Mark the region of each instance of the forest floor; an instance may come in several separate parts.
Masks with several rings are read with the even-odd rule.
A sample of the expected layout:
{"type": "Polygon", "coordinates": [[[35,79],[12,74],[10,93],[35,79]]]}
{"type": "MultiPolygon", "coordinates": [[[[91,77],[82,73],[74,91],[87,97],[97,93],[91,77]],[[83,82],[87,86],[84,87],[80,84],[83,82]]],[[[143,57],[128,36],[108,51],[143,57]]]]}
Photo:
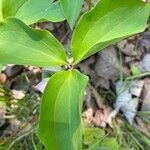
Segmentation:
{"type": "MultiPolygon", "coordinates": [[[[107,148],[107,150],[150,150],[150,26],[147,26],[147,29],[142,33],[129,38],[109,47],[102,51],[92,56],[78,65],[77,68],[83,73],[90,77],[90,82],[87,87],[85,94],[82,117],[84,129],[83,136],[83,148],[86,150],[103,150],[107,148]]],[[[45,78],[53,74],[54,68],[47,68],[43,69],[30,66],[5,65],[0,75],[0,150],[40,150],[44,149],[43,145],[39,142],[37,134],[37,129],[41,92],[37,90],[37,85],[45,78]]],[[[66,22],[54,24],[46,22],[44,23],[35,24],[34,27],[45,29],[53,33],[59,41],[61,41],[65,47],[69,50],[70,39],[72,32],[69,28],[66,22]]]]}

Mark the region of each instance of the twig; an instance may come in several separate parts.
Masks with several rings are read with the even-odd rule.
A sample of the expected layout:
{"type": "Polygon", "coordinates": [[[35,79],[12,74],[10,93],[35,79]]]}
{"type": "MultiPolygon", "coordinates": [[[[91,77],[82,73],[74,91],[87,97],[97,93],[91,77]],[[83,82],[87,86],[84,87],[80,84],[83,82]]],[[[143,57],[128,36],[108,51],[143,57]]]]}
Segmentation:
{"type": "Polygon", "coordinates": [[[122,48],[118,47],[119,55],[119,62],[121,63],[119,63],[120,77],[120,81],[123,81],[123,65],[122,56],[121,49],[122,48]]]}
{"type": "Polygon", "coordinates": [[[133,80],[137,78],[141,78],[146,76],[150,76],[150,72],[144,72],[146,73],[142,73],[137,75],[131,76],[126,78],[125,80],[133,80]]]}
{"type": "Polygon", "coordinates": [[[98,107],[103,109],[106,108],[104,104],[104,98],[101,96],[100,95],[97,91],[94,86],[92,86],[89,82],[89,88],[91,89],[92,93],[95,98],[96,102],[98,106],[98,107]]]}
{"type": "Polygon", "coordinates": [[[70,28],[63,37],[62,36],[61,43],[64,42],[64,41],[69,34],[70,32],[70,28]]]}

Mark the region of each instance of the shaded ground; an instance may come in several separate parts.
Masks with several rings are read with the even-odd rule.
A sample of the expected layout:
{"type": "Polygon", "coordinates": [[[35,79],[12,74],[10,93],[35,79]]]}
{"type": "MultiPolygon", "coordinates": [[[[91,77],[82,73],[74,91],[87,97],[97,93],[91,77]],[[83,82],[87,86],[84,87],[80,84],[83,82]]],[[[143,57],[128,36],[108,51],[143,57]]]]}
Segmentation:
{"type": "MultiPolygon", "coordinates": [[[[83,146],[86,149],[96,150],[103,147],[107,147],[107,149],[117,150],[118,148],[122,150],[146,150],[150,149],[150,69],[150,27],[148,26],[145,32],[137,35],[105,49],[79,64],[78,69],[90,77],[90,82],[86,90],[82,117],[85,128],[83,146]]],[[[37,135],[37,127],[40,101],[41,93],[34,87],[42,80],[42,76],[45,77],[52,75],[54,73],[45,68],[44,72],[42,69],[29,66],[21,66],[9,65],[4,67],[0,77],[0,149],[25,150],[44,149],[43,145],[39,142],[37,135]]],[[[48,30],[54,34],[65,46],[69,50],[70,37],[72,33],[65,21],[64,23],[53,24],[49,23],[35,24],[34,27],[48,30]]],[[[84,9],[88,9],[87,5],[84,9]]]]}

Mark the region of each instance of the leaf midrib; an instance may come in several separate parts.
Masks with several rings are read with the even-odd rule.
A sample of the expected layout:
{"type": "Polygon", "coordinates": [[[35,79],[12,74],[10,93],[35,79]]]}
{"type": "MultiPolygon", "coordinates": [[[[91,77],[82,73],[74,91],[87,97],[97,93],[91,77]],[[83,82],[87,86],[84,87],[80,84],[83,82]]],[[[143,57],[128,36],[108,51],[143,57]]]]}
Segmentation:
{"type": "MultiPolygon", "coordinates": [[[[30,0],[28,0],[19,7],[18,8],[16,11],[16,13],[15,11],[13,16],[17,16],[16,15],[18,11],[25,3],[29,1],[30,0]]],[[[14,1],[11,1],[10,5],[11,7],[12,4],[11,3],[14,1]]],[[[6,16],[6,18],[8,17],[10,16],[6,16]]],[[[3,3],[2,2],[2,4],[3,4],[3,3]]]]}
{"type": "MultiPolygon", "coordinates": [[[[41,10],[41,12],[36,13],[38,12],[32,13],[32,17],[35,16],[39,15],[40,14],[46,15],[44,14],[47,13],[47,12],[50,8],[52,6],[53,2],[52,2],[49,4],[50,5],[45,8],[43,9],[45,10],[41,10]]],[[[23,16],[25,17],[21,16],[23,20],[28,18],[28,16],[23,16]]],[[[16,17],[18,15],[16,12],[16,17]]]]}
{"type": "MultiPolygon", "coordinates": [[[[20,6],[15,13],[14,17],[15,16],[16,16],[18,12],[21,8],[22,6],[26,4],[29,0],[28,0],[20,6]]],[[[52,4],[54,0],[49,4],[51,5],[52,4]]]]}
{"type": "MultiPolygon", "coordinates": [[[[61,85],[58,92],[55,102],[54,106],[54,110],[56,110],[56,102],[59,100],[57,100],[59,96],[61,93],[60,92],[63,86],[66,85],[67,85],[66,82],[69,82],[71,75],[71,70],[69,74],[69,75],[66,76],[66,73],[65,75],[66,79],[64,81],[61,85]],[[68,77],[67,78],[67,76],[68,76],[68,77]]],[[[56,121],[55,117],[56,119],[55,115],[56,117],[55,113],[58,113],[54,111],[54,122],[53,120],[54,132],[56,136],[55,127],[55,119],[56,121]]],[[[69,134],[70,136],[69,137],[71,142],[71,130],[69,125],[69,134]]],[[[69,114],[69,121],[68,119],[70,125],[70,112],[69,114]]],[[[69,103],[70,101],[70,93],[69,95],[69,103]]],[[[56,142],[57,140],[55,135],[55,137],[56,142]]],[[[69,90],[71,89],[69,88],[68,88],[69,90]]],[[[65,73],[65,72],[64,71],[64,73],[65,73]]],[[[70,84],[68,84],[68,85],[69,85],[70,84]]],[[[70,108],[70,105],[69,106],[70,108]]],[[[65,123],[66,123],[66,122],[65,121],[65,123]]]]}
{"type": "MultiPolygon", "coordinates": [[[[29,46],[24,45],[21,43],[14,43],[17,45],[21,45],[22,47],[26,47],[26,48],[31,49],[36,52],[41,53],[44,57],[44,55],[48,58],[52,59],[58,62],[62,62],[65,63],[65,61],[57,61],[59,60],[54,57],[51,57],[51,56],[43,52],[39,49],[36,49],[32,47],[28,47],[29,46]]],[[[2,32],[1,31],[0,35],[3,35],[4,31],[6,33],[6,32],[10,33],[8,32],[13,32],[21,34],[27,36],[27,35],[21,32],[15,31],[9,30],[11,31],[5,30],[2,32]]],[[[40,42],[47,46],[49,50],[48,52],[52,54],[55,54],[50,51],[51,50],[53,49],[51,48],[50,48],[48,44],[41,40],[40,41],[40,42]]],[[[15,42],[10,40],[6,39],[8,40],[2,39],[0,39],[0,41],[4,41],[13,42],[11,43],[15,42]]]]}
{"type": "MultiPolygon", "coordinates": [[[[103,41],[100,41],[103,37],[99,39],[99,41],[93,44],[89,49],[86,50],[85,53],[83,53],[79,59],[82,60],[82,58],[84,58],[84,56],[87,54],[90,49],[92,48],[94,45],[99,44],[100,42],[106,42],[110,40],[113,40],[114,38],[110,38],[109,40],[103,40],[103,41]]],[[[125,22],[125,21],[127,21],[128,19],[130,19],[136,15],[135,12],[134,15],[132,15],[129,18],[126,19],[124,21],[118,24],[117,26],[125,22]]],[[[111,28],[111,30],[108,31],[107,33],[105,34],[105,36],[108,35],[109,32],[111,32],[112,28],[111,28]]],[[[144,9],[144,8],[141,8],[141,9],[144,9]]],[[[86,34],[84,37],[88,34],[86,34]]],[[[117,38],[120,38],[120,37],[117,37],[117,38]]],[[[82,41],[82,44],[84,40],[82,41]]],[[[99,19],[100,20],[103,18],[99,19]]],[[[124,8],[123,6],[122,8],[124,8]]],[[[116,26],[114,28],[116,28],[116,26]]],[[[110,13],[109,14],[110,15],[110,13]]],[[[130,6],[131,7],[131,6],[130,6]]],[[[127,7],[128,8],[128,7],[127,7]]],[[[93,25],[92,26],[93,26],[93,25]]],[[[122,37],[122,36],[121,37],[122,37]]]]}

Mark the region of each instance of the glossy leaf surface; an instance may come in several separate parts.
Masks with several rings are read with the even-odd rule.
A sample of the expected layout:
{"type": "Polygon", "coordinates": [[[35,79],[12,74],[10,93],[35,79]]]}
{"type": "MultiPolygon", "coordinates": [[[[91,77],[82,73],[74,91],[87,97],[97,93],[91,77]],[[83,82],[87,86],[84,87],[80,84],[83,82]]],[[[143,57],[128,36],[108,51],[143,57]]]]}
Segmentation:
{"type": "Polygon", "coordinates": [[[4,20],[3,19],[2,8],[2,0],[0,0],[0,21],[4,20]]]}
{"type": "Polygon", "coordinates": [[[72,29],[80,13],[83,3],[84,0],[60,0],[62,8],[63,8],[64,14],[68,21],[71,27],[72,29]]]}
{"type": "Polygon", "coordinates": [[[76,70],[73,70],[69,71],[62,71],[55,74],[51,77],[45,90],[42,100],[40,117],[39,130],[39,136],[41,140],[44,144],[46,146],[47,150],[81,150],[81,145],[82,139],[80,129],[81,111],[82,107],[83,97],[84,91],[88,81],[87,77],[76,70]]]}
{"type": "Polygon", "coordinates": [[[66,55],[65,50],[63,47],[49,32],[40,30],[33,29],[25,25],[24,23],[17,19],[13,18],[9,18],[2,22],[0,24],[0,63],[3,64],[11,64],[26,65],[24,64],[42,67],[43,65],[44,67],[51,66],[60,66],[66,64],[66,55]]]}
{"type": "Polygon", "coordinates": [[[64,16],[59,2],[55,2],[53,3],[54,0],[17,0],[19,1],[13,0],[1,0],[2,2],[2,10],[3,18],[6,18],[10,16],[14,16],[21,20],[25,23],[29,25],[41,20],[46,20],[54,22],[58,22],[64,20],[65,20],[65,18],[64,16]]]}
{"type": "Polygon", "coordinates": [[[71,49],[73,57],[75,61],[75,64],[106,47],[134,34],[141,32],[146,28],[147,21],[149,16],[150,6],[141,0],[100,0],[94,9],[82,16],[74,32],[72,40],[71,49]]]}

